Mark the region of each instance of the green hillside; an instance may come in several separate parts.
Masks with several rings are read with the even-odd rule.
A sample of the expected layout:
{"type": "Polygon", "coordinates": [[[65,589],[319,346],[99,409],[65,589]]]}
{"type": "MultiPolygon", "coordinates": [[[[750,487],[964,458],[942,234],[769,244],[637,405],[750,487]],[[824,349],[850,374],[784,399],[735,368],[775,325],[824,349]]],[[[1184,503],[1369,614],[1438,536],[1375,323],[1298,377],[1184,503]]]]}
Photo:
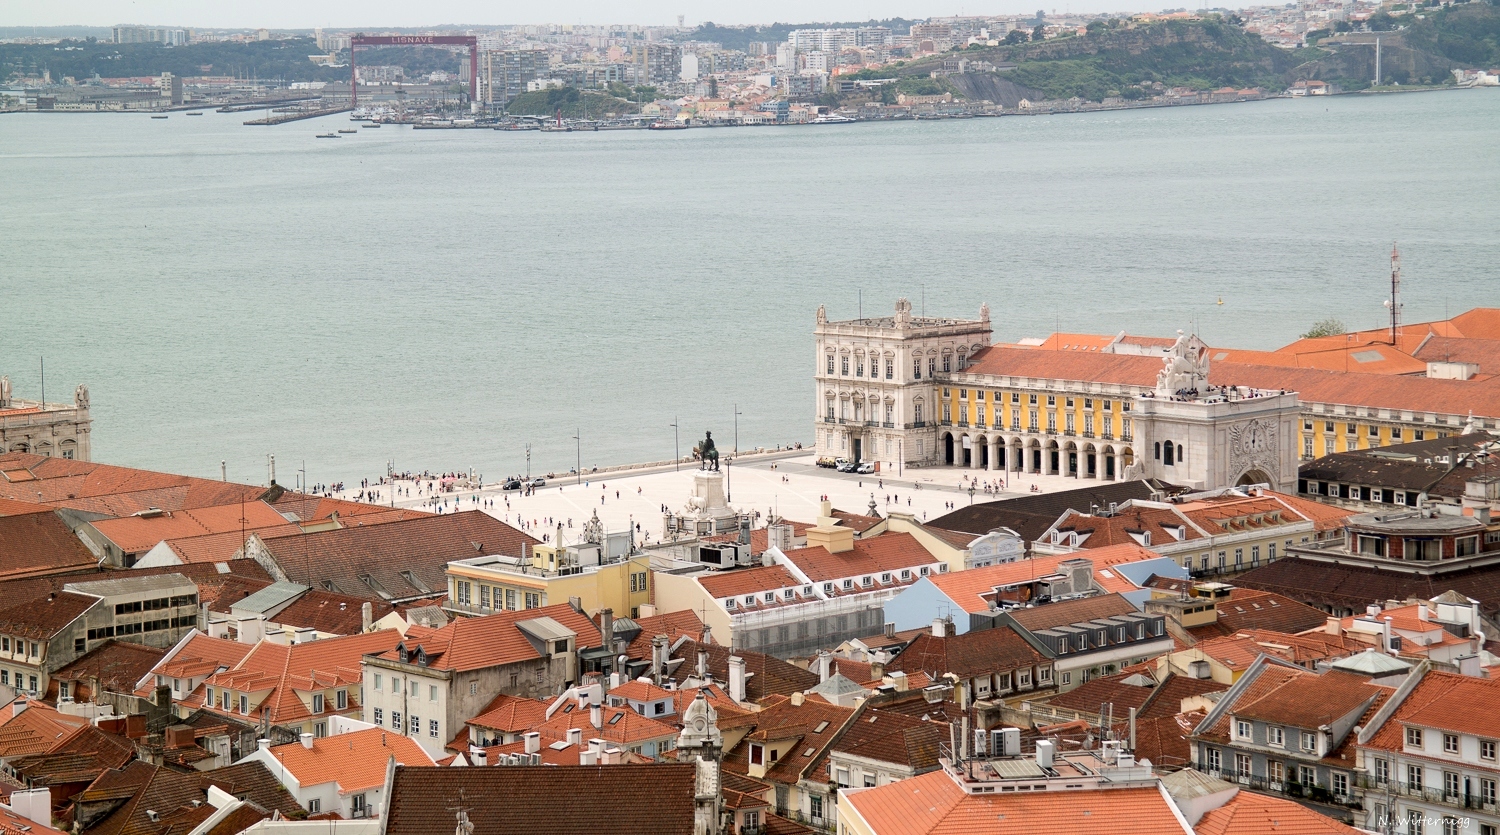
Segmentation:
{"type": "Polygon", "coordinates": [[[636,104],[606,94],[582,91],[572,87],[559,87],[523,94],[511,100],[506,109],[510,114],[552,117],[560,111],[563,118],[599,118],[636,112],[636,104]]]}

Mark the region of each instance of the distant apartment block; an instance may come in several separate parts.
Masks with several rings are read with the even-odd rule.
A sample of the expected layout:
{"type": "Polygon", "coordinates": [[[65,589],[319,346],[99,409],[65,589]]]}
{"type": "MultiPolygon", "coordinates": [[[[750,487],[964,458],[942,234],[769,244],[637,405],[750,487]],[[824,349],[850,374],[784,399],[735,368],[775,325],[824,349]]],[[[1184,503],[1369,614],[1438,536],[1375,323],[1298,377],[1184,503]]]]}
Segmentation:
{"type": "Polygon", "coordinates": [[[160,43],[173,46],[186,45],[192,38],[192,30],[187,29],[122,25],[113,27],[113,42],[119,44],[142,43],[160,43]]]}

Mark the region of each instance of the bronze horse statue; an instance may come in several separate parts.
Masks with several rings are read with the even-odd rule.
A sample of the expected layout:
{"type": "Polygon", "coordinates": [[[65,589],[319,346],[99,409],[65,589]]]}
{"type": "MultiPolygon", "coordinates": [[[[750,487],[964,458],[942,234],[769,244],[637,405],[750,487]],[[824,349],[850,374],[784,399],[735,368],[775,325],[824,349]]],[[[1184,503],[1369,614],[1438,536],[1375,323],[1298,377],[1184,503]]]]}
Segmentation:
{"type": "Polygon", "coordinates": [[[713,471],[719,471],[719,455],[710,432],[706,432],[706,438],[698,444],[694,451],[695,456],[701,460],[701,469],[713,471]]]}

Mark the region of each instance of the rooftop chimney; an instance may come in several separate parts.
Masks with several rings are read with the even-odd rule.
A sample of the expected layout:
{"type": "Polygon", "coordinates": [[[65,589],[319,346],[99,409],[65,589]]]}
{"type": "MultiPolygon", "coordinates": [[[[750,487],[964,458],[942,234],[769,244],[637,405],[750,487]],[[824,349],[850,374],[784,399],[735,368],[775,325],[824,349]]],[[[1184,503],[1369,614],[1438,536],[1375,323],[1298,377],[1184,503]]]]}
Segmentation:
{"type": "Polygon", "coordinates": [[[934,618],[932,622],[932,635],[935,637],[947,637],[946,626],[944,620],[940,618],[934,618]]]}
{"type": "Polygon", "coordinates": [[[1048,740],[1039,740],[1036,744],[1035,748],[1037,765],[1045,769],[1049,769],[1053,768],[1055,749],[1055,743],[1048,740]]]}
{"type": "Polygon", "coordinates": [[[816,659],[817,667],[816,671],[819,677],[820,682],[826,681],[831,677],[832,671],[832,654],[825,650],[819,652],[816,659]]]}
{"type": "Polygon", "coordinates": [[[258,749],[264,751],[268,751],[271,744],[271,740],[266,738],[261,738],[257,740],[258,749]]]}
{"type": "Polygon", "coordinates": [[[313,749],[314,736],[310,733],[302,733],[298,736],[302,746],[306,749],[313,749]]]}
{"type": "Polygon", "coordinates": [[[371,602],[366,601],[361,605],[362,625],[362,632],[367,633],[371,632],[373,628],[373,611],[371,602]]]}
{"type": "Polygon", "coordinates": [[[1341,620],[1337,617],[1330,616],[1326,619],[1325,628],[1325,633],[1334,636],[1338,636],[1342,634],[1341,620]]]}
{"type": "Polygon", "coordinates": [[[23,696],[18,696],[13,703],[13,717],[19,715],[26,710],[29,704],[28,700],[23,696]]]}
{"type": "Polygon", "coordinates": [[[538,753],[540,750],[540,733],[533,731],[523,734],[524,746],[525,753],[529,754],[538,753]]]}
{"type": "Polygon", "coordinates": [[[746,688],[747,678],[746,663],[744,659],[738,656],[730,656],[729,661],[729,695],[735,702],[743,704],[746,700],[746,688]]]}
{"type": "Polygon", "coordinates": [[[582,766],[592,766],[596,764],[597,754],[591,750],[583,750],[579,752],[579,764],[582,766]]]}
{"type": "Polygon", "coordinates": [[[595,729],[602,729],[603,723],[603,713],[602,706],[598,705],[590,705],[590,719],[591,723],[595,729]]]}
{"type": "Polygon", "coordinates": [[[579,746],[583,745],[582,728],[570,728],[567,732],[567,741],[570,745],[579,746]]]}
{"type": "Polygon", "coordinates": [[[613,612],[611,608],[604,608],[600,613],[600,630],[604,647],[611,652],[615,650],[614,622],[613,612]]]}
{"type": "Polygon", "coordinates": [[[657,635],[652,640],[652,680],[658,687],[663,683],[666,663],[670,654],[667,635],[657,635]]]}
{"type": "Polygon", "coordinates": [[[697,677],[701,680],[706,680],[709,674],[708,667],[709,653],[705,650],[700,648],[697,653],[697,677]]]}

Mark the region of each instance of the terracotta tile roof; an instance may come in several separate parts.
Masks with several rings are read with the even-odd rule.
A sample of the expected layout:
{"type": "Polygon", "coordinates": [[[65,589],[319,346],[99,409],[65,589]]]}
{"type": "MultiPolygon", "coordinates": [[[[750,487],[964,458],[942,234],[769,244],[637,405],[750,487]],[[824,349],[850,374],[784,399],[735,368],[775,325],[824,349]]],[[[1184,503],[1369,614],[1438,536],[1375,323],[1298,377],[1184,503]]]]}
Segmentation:
{"type": "Polygon", "coordinates": [[[514,734],[528,732],[545,721],[549,702],[501,694],[494,699],[481,713],[466,722],[469,726],[514,734]]]}
{"type": "Polygon", "coordinates": [[[933,564],[938,561],[911,534],[887,532],[871,538],[855,540],[851,551],[833,554],[819,546],[790,550],[785,556],[814,582],[824,582],[933,564]]]}
{"type": "Polygon", "coordinates": [[[1373,601],[1415,598],[1430,599],[1450,590],[1479,601],[1481,610],[1492,618],[1500,614],[1500,566],[1484,566],[1445,571],[1440,574],[1418,574],[1382,570],[1376,567],[1357,565],[1341,565],[1295,557],[1285,557],[1234,578],[1236,585],[1276,592],[1311,605],[1324,605],[1361,611],[1373,601]]]}
{"type": "Polygon", "coordinates": [[[94,568],[100,562],[83,544],[68,525],[54,512],[0,517],[0,578],[8,579],[94,568]]]}
{"type": "Polygon", "coordinates": [[[1262,351],[1231,349],[1210,349],[1211,362],[1234,364],[1311,368],[1340,372],[1371,374],[1425,374],[1427,365],[1383,341],[1355,340],[1337,344],[1297,344],[1275,351],[1262,351]]]}
{"type": "Polygon", "coordinates": [[[712,571],[700,576],[698,582],[713,597],[723,599],[789,588],[799,588],[804,584],[784,566],[777,564],[770,566],[761,566],[723,571],[712,571]]]}
{"type": "MultiPolygon", "coordinates": [[[[1014,346],[1032,350],[1061,351],[1098,352],[1115,342],[1116,337],[1108,334],[1091,334],[1054,332],[1036,345],[1014,346]]],[[[1167,345],[1173,344],[1168,340],[1167,345]]],[[[1133,339],[1142,339],[1140,336],[1133,339]]]]}
{"type": "Polygon", "coordinates": [[[288,580],[371,600],[403,601],[442,593],[447,587],[446,564],[453,560],[489,554],[520,555],[523,545],[529,549],[540,542],[479,510],[444,515],[420,517],[361,527],[356,517],[345,529],[271,538],[264,545],[288,580]]]}
{"type": "Polygon", "coordinates": [[[1195,827],[1196,835],[1260,835],[1271,832],[1281,835],[1365,835],[1365,831],[1353,827],[1321,814],[1292,800],[1254,793],[1242,790],[1223,805],[1204,814],[1195,827]]]}
{"type": "MultiPolygon", "coordinates": [[[[759,528],[751,530],[751,554],[760,554],[766,550],[769,544],[767,528],[759,528]]],[[[793,527],[793,539],[805,538],[806,530],[814,525],[807,523],[788,520],[781,520],[793,527]]],[[[726,533],[703,538],[703,542],[713,543],[734,542],[738,540],[739,533],[726,533]]]]}
{"type": "Polygon", "coordinates": [[[159,515],[133,516],[101,520],[91,523],[93,528],[127,554],[146,551],[163,541],[219,533],[233,533],[285,526],[288,521],[269,505],[259,500],[233,504],[173,511],[165,510],[159,515]]]}
{"type": "Polygon", "coordinates": [[[185,706],[229,713],[237,711],[237,703],[232,704],[229,712],[218,706],[205,703],[205,687],[254,694],[250,704],[251,716],[258,718],[265,714],[271,724],[299,723],[316,715],[355,714],[359,711],[358,686],[362,679],[362,660],[365,655],[384,651],[401,641],[401,634],[395,630],[324,639],[290,646],[263,641],[259,642],[234,667],[211,675],[192,695],[176,700],[185,706]],[[333,699],[326,700],[323,713],[315,715],[300,694],[343,686],[349,687],[348,708],[336,710],[333,699]]]}
{"type": "Polygon", "coordinates": [[[813,835],[819,831],[809,826],[794,821],[767,811],[762,817],[762,825],[765,835],[813,835]]]}
{"type": "Polygon", "coordinates": [[[0,498],[0,516],[11,516],[38,513],[50,513],[55,511],[50,505],[0,498]]]}
{"type": "Polygon", "coordinates": [[[454,768],[396,768],[384,830],[387,835],[453,835],[457,809],[466,809],[476,835],[630,835],[693,835],[696,768],[693,764],[635,765],[454,768]]]}
{"type": "Polygon", "coordinates": [[[301,818],[306,815],[296,801],[259,762],[241,763],[205,773],[181,773],[137,759],[123,768],[102,773],[77,799],[86,802],[124,798],[124,802],[112,812],[83,831],[84,835],[180,835],[188,830],[175,831],[169,816],[197,802],[205,802],[208,785],[215,785],[264,809],[278,811],[284,816],[301,818]],[[159,819],[153,821],[149,812],[155,812],[159,819]]]}
{"type": "Polygon", "coordinates": [[[53,708],[35,701],[25,701],[25,707],[18,716],[14,711],[14,703],[6,706],[5,714],[0,714],[0,759],[27,754],[44,753],[61,743],[79,728],[89,724],[87,719],[63,715],[53,708]]]}
{"type": "MultiPolygon", "coordinates": [[[[188,640],[172,657],[163,659],[151,672],[169,678],[187,678],[208,674],[220,668],[233,668],[239,665],[252,649],[251,645],[225,639],[215,638],[195,631],[188,640]]],[[[143,693],[138,691],[138,695],[149,695],[152,689],[149,685],[143,693]]]]}
{"type": "Polygon", "coordinates": [[[1088,680],[1074,689],[1046,700],[1047,705],[1094,714],[1100,713],[1103,704],[1111,704],[1114,717],[1127,716],[1129,709],[1142,707],[1157,691],[1157,685],[1153,678],[1130,672],[1121,672],[1088,680]],[[1147,680],[1145,684],[1134,683],[1143,678],[1147,680]]]}
{"type": "MultiPolygon", "coordinates": [[[[534,609],[503,612],[481,617],[460,617],[438,629],[429,631],[417,626],[408,631],[405,646],[410,652],[420,646],[427,655],[429,667],[442,670],[467,671],[535,659],[541,656],[517,624],[529,620],[548,617],[576,633],[575,648],[598,647],[601,641],[597,626],[587,617],[565,603],[534,609]]],[[[398,660],[393,644],[379,656],[391,660],[398,660]]]]}
{"type": "Polygon", "coordinates": [[[370,524],[368,517],[413,518],[432,515],[416,509],[397,508],[292,492],[285,492],[270,503],[278,512],[292,515],[302,523],[318,522],[330,519],[336,515],[340,518],[365,517],[364,524],[370,524]]]}
{"type": "Polygon", "coordinates": [[[1217,621],[1213,624],[1185,629],[1190,635],[1199,640],[1228,635],[1247,629],[1258,629],[1293,634],[1323,626],[1327,617],[1324,612],[1276,593],[1236,587],[1230,590],[1228,598],[1217,601],[1217,621]]]}
{"type": "Polygon", "coordinates": [[[304,747],[300,741],[272,747],[269,752],[304,788],[334,782],[340,795],[356,793],[383,786],[389,759],[394,756],[399,766],[432,766],[434,762],[421,746],[409,737],[375,727],[336,735],[313,739],[311,748],[304,747]]]}
{"type": "Polygon", "coordinates": [[[633,620],[641,629],[631,640],[626,652],[631,659],[649,658],[653,638],[657,635],[666,635],[672,642],[682,635],[697,640],[701,639],[704,624],[696,612],[689,610],[673,612],[637,618],[633,620]]]}
{"type": "Polygon", "coordinates": [[[41,824],[20,815],[8,808],[0,807],[0,831],[24,833],[27,835],[65,835],[60,831],[48,825],[41,824]]]}
{"type": "MultiPolygon", "coordinates": [[[[687,659],[678,667],[675,676],[678,681],[693,675],[696,668],[697,653],[700,649],[707,653],[707,665],[709,673],[717,682],[725,683],[729,681],[729,657],[734,656],[744,659],[747,674],[746,697],[749,702],[758,702],[770,695],[786,695],[807,690],[819,683],[817,674],[777,658],[749,650],[736,650],[716,644],[704,644],[690,638],[675,650],[673,657],[687,659]]],[[[645,657],[649,658],[649,643],[645,657]]]]}
{"type": "Polygon", "coordinates": [[[32,476],[23,483],[11,478],[0,478],[0,497],[24,501],[40,501],[54,505],[119,517],[155,507],[172,511],[255,500],[265,493],[265,488],[103,464],[20,453],[0,454],[0,471],[23,469],[32,476]]]}
{"type": "Polygon", "coordinates": [[[644,680],[636,679],[624,683],[609,690],[606,696],[613,698],[646,702],[671,699],[676,691],[663,688],[644,680]]]}
{"type": "Polygon", "coordinates": [[[831,514],[833,518],[837,518],[839,526],[852,529],[858,535],[862,535],[869,530],[881,524],[885,521],[884,517],[865,515],[834,509],[831,514]]]}
{"type": "Polygon", "coordinates": [[[1495,716],[1500,713],[1500,680],[1476,678],[1442,671],[1428,670],[1364,747],[1401,751],[1404,745],[1403,728],[1408,725],[1460,734],[1471,734],[1492,738],[1496,732],[1495,716]]]}
{"type": "Polygon", "coordinates": [[[1051,603],[1027,609],[1012,610],[1008,614],[1016,623],[1032,632],[1050,628],[1119,615],[1134,613],[1138,611],[1128,600],[1118,594],[1111,594],[1051,603]]]}
{"type": "Polygon", "coordinates": [[[1335,670],[1321,674],[1306,672],[1290,677],[1277,688],[1255,699],[1237,698],[1231,708],[1232,715],[1303,729],[1314,729],[1333,723],[1381,693],[1391,693],[1393,689],[1371,684],[1366,677],[1335,670]]]}
{"type": "Polygon", "coordinates": [[[928,523],[927,528],[941,528],[980,535],[1002,528],[1009,528],[1027,542],[1035,541],[1069,509],[1087,513],[1094,505],[1122,504],[1131,500],[1149,500],[1159,491],[1176,489],[1162,482],[1139,480],[1107,482],[1085,488],[1048,493],[1032,494],[963,506],[928,523]]]}
{"type": "Polygon", "coordinates": [[[1157,787],[991,794],[966,794],[945,771],[937,771],[877,788],[846,791],[840,805],[849,804],[875,835],[970,835],[979,831],[991,835],[1096,835],[1107,832],[1129,832],[1138,835],[1191,835],[1191,830],[1179,819],[1165,794],[1157,787]]]}
{"type": "Polygon", "coordinates": [[[322,633],[334,635],[350,635],[359,634],[363,627],[362,605],[369,602],[372,609],[372,624],[394,611],[393,607],[385,601],[367,601],[356,597],[312,589],[275,614],[270,620],[280,625],[304,628],[313,628],[322,633]]]}
{"type": "Polygon", "coordinates": [[[123,767],[136,758],[136,746],[131,740],[102,730],[96,726],[86,724],[76,729],[46,752],[9,758],[8,763],[20,779],[36,786],[56,786],[68,783],[90,783],[105,770],[123,767]]]}
{"type": "Polygon", "coordinates": [[[1193,729],[1202,721],[1206,714],[1202,711],[1183,714],[1175,714],[1146,718],[1137,717],[1135,754],[1139,759],[1148,760],[1160,770],[1177,770],[1190,765],[1191,744],[1189,738],[1193,729]]]}
{"type": "Polygon", "coordinates": [[[1414,355],[1424,362],[1457,362],[1472,363],[1479,366],[1480,373],[1489,374],[1500,374],[1500,339],[1455,338],[1451,337],[1435,336],[1426,340],[1414,355]]]}
{"type": "Polygon", "coordinates": [[[133,693],[137,682],[154,668],[165,655],[166,650],[129,642],[111,639],[52,673],[50,677],[55,681],[96,681],[99,688],[118,693],[133,693]]]}
{"type": "MultiPolygon", "coordinates": [[[[831,747],[833,751],[908,767],[918,774],[939,767],[939,745],[949,742],[949,726],[946,722],[926,721],[906,714],[870,708],[863,711],[852,721],[831,747]]],[[[830,776],[823,770],[816,775],[822,779],[830,776]]]]}
{"type": "Polygon", "coordinates": [[[55,593],[47,598],[12,606],[0,611],[0,632],[33,640],[46,640],[56,635],[94,606],[100,603],[99,597],[63,591],[55,593]]]}
{"type": "Polygon", "coordinates": [[[856,709],[833,705],[822,700],[809,698],[800,705],[794,705],[789,698],[777,696],[766,700],[761,711],[720,720],[722,728],[752,727],[740,743],[725,753],[725,768],[739,774],[746,774],[749,767],[748,754],[749,742],[797,741],[786,753],[766,770],[763,780],[792,786],[804,778],[819,780],[827,780],[825,755],[827,747],[835,741],[844,727],[856,715],[856,709]]]}
{"type": "Polygon", "coordinates": [[[1075,532],[1079,535],[1081,548],[1091,549],[1128,544],[1139,545],[1146,542],[1158,545],[1180,541],[1189,541],[1204,538],[1203,533],[1193,525],[1187,524],[1176,508],[1164,508],[1128,504],[1111,517],[1071,511],[1059,520],[1052,530],[1064,533],[1075,532]],[[1175,534],[1179,529],[1182,533],[1182,540],[1178,540],[1175,534]]]}
{"type": "Polygon", "coordinates": [[[1049,351],[1003,345],[992,345],[974,354],[962,374],[1035,378],[1131,385],[1151,389],[1162,367],[1162,356],[1155,356],[1069,351],[1049,351]]]}
{"type": "Polygon", "coordinates": [[[1007,627],[985,630],[973,630],[960,635],[940,638],[928,633],[919,635],[887,665],[887,672],[924,672],[937,680],[945,673],[952,673],[964,679],[993,673],[997,674],[1051,663],[1015,631],[1007,627]]]}
{"type": "MultiPolygon", "coordinates": [[[[541,764],[551,766],[576,766],[580,764],[580,750],[578,746],[567,745],[556,747],[543,744],[538,752],[541,764]]],[[[526,746],[524,739],[507,745],[490,746],[483,748],[485,758],[484,762],[489,765],[498,765],[501,757],[516,754],[524,754],[526,746]]]]}
{"type": "Polygon", "coordinates": [[[1082,558],[1094,560],[1094,580],[1108,592],[1136,591],[1136,584],[1111,571],[1109,576],[1100,573],[1100,569],[1130,562],[1161,558],[1160,553],[1129,543],[1083,553],[1063,553],[1059,555],[1038,555],[1033,558],[942,574],[932,574],[926,579],[972,616],[990,611],[990,601],[995,600],[995,586],[1008,586],[1056,573],[1061,562],[1082,558]]]}
{"type": "Polygon", "coordinates": [[[1199,679],[1169,673],[1157,686],[1152,694],[1138,712],[1138,718],[1160,718],[1175,715],[1181,711],[1183,700],[1190,697],[1220,692],[1230,689],[1228,685],[1208,679],[1199,679]]]}
{"type": "Polygon", "coordinates": [[[641,715],[628,708],[601,706],[602,725],[596,728],[592,723],[592,710],[587,706],[579,707],[575,701],[568,701],[549,719],[535,727],[545,742],[566,741],[568,730],[582,728],[584,739],[599,738],[625,746],[635,745],[654,740],[663,740],[676,737],[677,729],[670,725],[641,715]]]}
{"type": "Polygon", "coordinates": [[[1211,382],[1216,385],[1230,384],[1265,389],[1281,389],[1298,392],[1301,402],[1364,406],[1422,412],[1438,411],[1445,414],[1461,415],[1471,412],[1478,416],[1489,418],[1500,417],[1500,379],[1462,381],[1421,377],[1368,374],[1352,374],[1314,369],[1222,364],[1211,369],[1211,382]]]}

